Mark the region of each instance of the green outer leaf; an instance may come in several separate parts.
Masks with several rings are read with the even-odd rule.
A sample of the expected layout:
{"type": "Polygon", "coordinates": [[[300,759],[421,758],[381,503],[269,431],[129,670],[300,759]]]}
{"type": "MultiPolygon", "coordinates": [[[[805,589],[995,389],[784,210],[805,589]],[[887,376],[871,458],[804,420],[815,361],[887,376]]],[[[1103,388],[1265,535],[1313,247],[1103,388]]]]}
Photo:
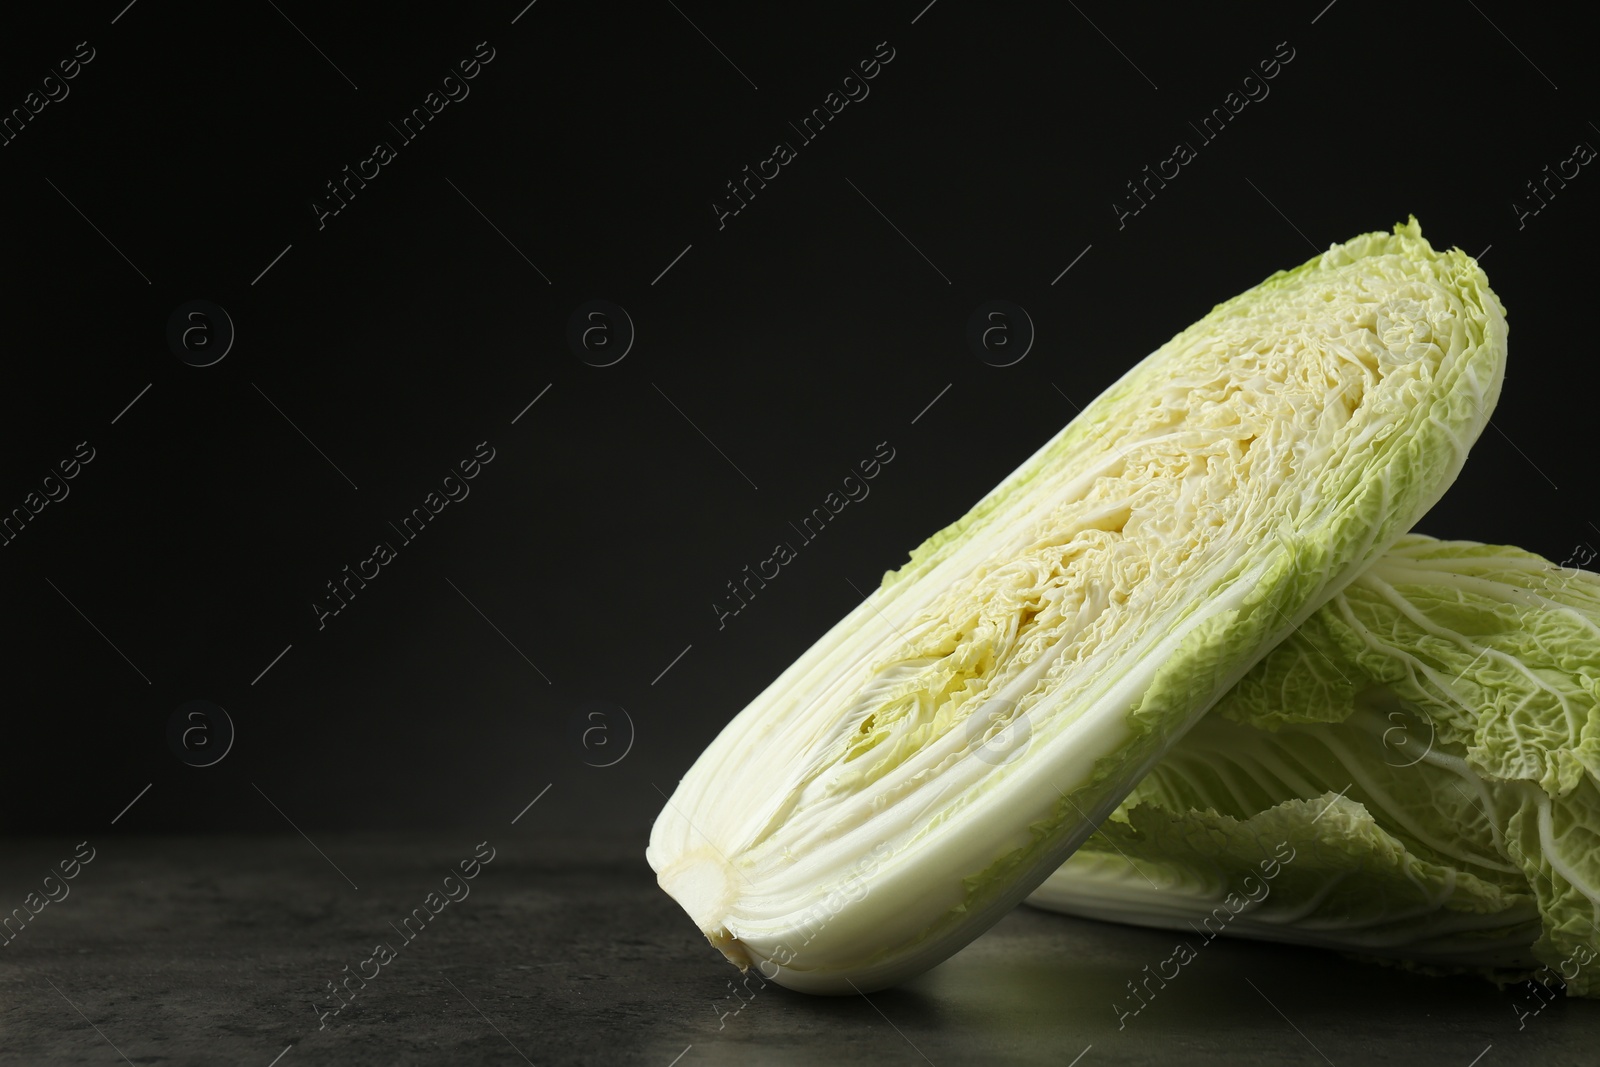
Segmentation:
{"type": "Polygon", "coordinates": [[[1373,955],[1395,955],[1443,966],[1530,969],[1535,962],[1529,948],[1539,929],[1539,914],[1531,895],[1421,858],[1383,829],[1363,805],[1330,792],[1311,800],[1287,800],[1244,819],[1207,810],[1176,813],[1146,804],[1130,810],[1128,822],[1109,821],[1068,864],[1086,872],[1070,884],[1041,888],[1041,898],[1054,887],[1075,913],[1196,933],[1208,941],[1222,935],[1357,950],[1373,955]]]}
{"type": "MultiPolygon", "coordinates": [[[[1101,831],[1035,898],[1046,906],[1092,900],[1126,881],[1127,867],[1154,864],[1177,886],[1192,883],[1194,871],[1225,860],[1231,843],[1211,854],[1192,844],[1221,818],[1249,826],[1309,797],[1343,792],[1360,809],[1363,841],[1405,859],[1406,878],[1433,884],[1440,902],[1435,911],[1391,919],[1398,955],[1439,963],[1436,925],[1464,899],[1492,903],[1494,887],[1509,919],[1519,919],[1523,900],[1536,902],[1542,925],[1528,931],[1524,946],[1576,995],[1600,995],[1600,982],[1584,963],[1600,952],[1600,789],[1597,785],[1596,738],[1600,728],[1600,576],[1557,566],[1521,549],[1408,536],[1258,663],[1133,791],[1101,831]],[[1428,953],[1403,941],[1407,929],[1418,943],[1433,937],[1428,953]]],[[[1311,926],[1319,927],[1317,943],[1372,953],[1365,934],[1399,898],[1390,894],[1321,905],[1303,921],[1253,935],[1304,941],[1311,926]]],[[[1352,852],[1339,878],[1397,882],[1401,867],[1352,852]]],[[[1296,846],[1318,846],[1344,824],[1330,816],[1293,841],[1296,846]]],[[[1514,961],[1463,951],[1462,965],[1521,966],[1514,961]]]]}

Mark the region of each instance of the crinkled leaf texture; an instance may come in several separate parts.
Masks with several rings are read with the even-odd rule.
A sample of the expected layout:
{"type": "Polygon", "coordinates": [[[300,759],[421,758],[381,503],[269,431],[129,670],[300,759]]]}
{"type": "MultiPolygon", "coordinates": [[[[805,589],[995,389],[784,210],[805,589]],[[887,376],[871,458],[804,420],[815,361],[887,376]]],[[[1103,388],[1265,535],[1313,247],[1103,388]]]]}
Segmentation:
{"type": "Polygon", "coordinates": [[[1351,240],[1224,303],[1137,364],[954,524],[934,536],[734,718],[684,776],[654,826],[647,856],[661,883],[729,960],[798,990],[841,994],[889,986],[934,965],[987,928],[1055,869],[1134,786],[1159,756],[1270,647],[1398,538],[1452,482],[1499,394],[1505,353],[1505,314],[1476,263],[1458,250],[1435,252],[1412,222],[1351,240]]]}
{"type": "Polygon", "coordinates": [[[1481,971],[1503,981],[1531,976],[1588,997],[1600,995],[1593,964],[1600,953],[1600,577],[1518,549],[1410,535],[1267,655],[1172,749],[1089,841],[1029,899],[1040,906],[1102,918],[1185,929],[1241,889],[1254,864],[1282,840],[1299,853],[1265,899],[1241,909],[1225,927],[1228,934],[1316,945],[1447,969],[1481,971]]]}

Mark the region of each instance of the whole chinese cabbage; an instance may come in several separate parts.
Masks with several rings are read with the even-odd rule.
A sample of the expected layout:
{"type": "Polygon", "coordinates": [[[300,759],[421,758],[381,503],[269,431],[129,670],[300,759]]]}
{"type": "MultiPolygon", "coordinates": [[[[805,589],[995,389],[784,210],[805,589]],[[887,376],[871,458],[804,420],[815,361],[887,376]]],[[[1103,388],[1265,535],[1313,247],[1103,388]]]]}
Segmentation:
{"type": "Polygon", "coordinates": [[[1222,304],[1137,364],[954,524],[936,534],[735,717],[684,776],[655,823],[647,855],[660,883],[731,962],[798,990],[839,994],[888,986],[936,964],[1000,918],[1064,860],[1195,720],[1296,624],[1375,559],[1424,513],[1454,479],[1501,389],[1506,331],[1503,310],[1475,261],[1458,250],[1435,252],[1412,222],[1353,239],[1222,304]]]}
{"type": "Polygon", "coordinates": [[[1095,835],[1029,899],[1041,907],[1180,930],[1310,944],[1444,968],[1485,971],[1503,980],[1530,976],[1589,997],[1600,994],[1591,963],[1600,951],[1600,576],[1513,548],[1414,536],[1407,537],[1265,657],[1172,749],[1095,835]],[[1294,856],[1265,892],[1250,886],[1260,860],[1285,841],[1294,856]]]}

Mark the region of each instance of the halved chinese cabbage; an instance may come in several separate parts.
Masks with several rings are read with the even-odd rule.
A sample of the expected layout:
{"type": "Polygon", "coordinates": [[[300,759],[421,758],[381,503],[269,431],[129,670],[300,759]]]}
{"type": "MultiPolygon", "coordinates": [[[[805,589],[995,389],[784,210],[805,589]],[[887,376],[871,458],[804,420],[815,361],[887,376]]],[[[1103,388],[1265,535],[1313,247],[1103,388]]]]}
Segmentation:
{"type": "Polygon", "coordinates": [[[729,960],[798,990],[841,994],[891,985],[936,964],[995,922],[1067,858],[1165,750],[1263,654],[1401,535],[1453,481],[1501,389],[1506,333],[1503,309],[1474,260],[1458,250],[1435,252],[1412,222],[1356,238],[1227,301],[1137,364],[955,523],[937,534],[749,704],[698,758],[657,819],[646,855],[662,884],[729,960]]]}
{"type": "Polygon", "coordinates": [[[1133,923],[1314,945],[1444,968],[1486,971],[1504,980],[1532,975],[1581,995],[1600,996],[1600,982],[1588,965],[1600,953],[1600,575],[1560,566],[1520,549],[1408,536],[1266,656],[1170,751],[1096,834],[1028,899],[1041,907],[1133,923]],[[1295,856],[1263,891],[1258,864],[1283,842],[1295,856]]]}

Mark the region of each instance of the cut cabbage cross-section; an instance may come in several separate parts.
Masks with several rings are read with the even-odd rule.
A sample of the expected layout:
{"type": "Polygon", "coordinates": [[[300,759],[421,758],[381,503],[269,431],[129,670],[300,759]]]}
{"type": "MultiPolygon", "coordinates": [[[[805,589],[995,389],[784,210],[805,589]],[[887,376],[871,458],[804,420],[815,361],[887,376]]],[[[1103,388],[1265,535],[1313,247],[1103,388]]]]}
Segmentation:
{"type": "Polygon", "coordinates": [[[1470,256],[1431,249],[1414,220],[1389,234],[1364,234],[1223,304],[1139,362],[957,522],[935,535],[744,709],[693,764],[656,821],[647,854],[660,882],[731,962],[801,991],[843,994],[891,985],[934,965],[991,925],[1066,858],[1176,738],[1277,641],[1398,538],[1452,482],[1499,396],[1507,332],[1502,307],[1470,256]]]}

